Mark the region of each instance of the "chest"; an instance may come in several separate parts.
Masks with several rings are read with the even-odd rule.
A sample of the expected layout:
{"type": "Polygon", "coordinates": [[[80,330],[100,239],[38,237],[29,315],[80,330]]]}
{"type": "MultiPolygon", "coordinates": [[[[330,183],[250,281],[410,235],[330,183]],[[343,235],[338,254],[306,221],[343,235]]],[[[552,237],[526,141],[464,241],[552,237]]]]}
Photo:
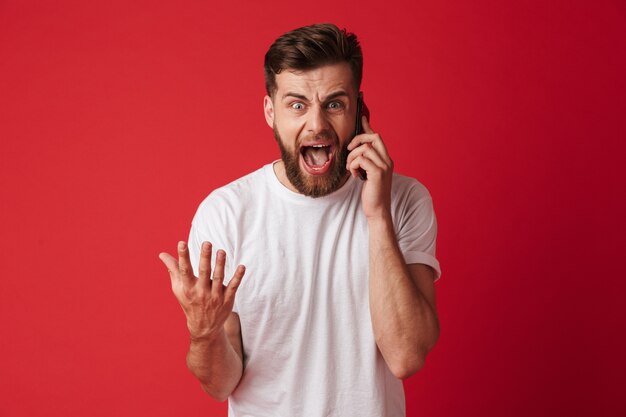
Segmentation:
{"type": "Polygon", "coordinates": [[[267,214],[251,216],[240,222],[245,232],[238,237],[235,250],[239,254],[237,262],[246,265],[246,276],[238,291],[236,304],[242,325],[244,337],[259,333],[263,329],[268,328],[285,339],[298,328],[321,326],[328,322],[339,323],[346,318],[362,317],[369,312],[368,295],[368,239],[367,224],[358,203],[324,208],[276,209],[267,214]]]}

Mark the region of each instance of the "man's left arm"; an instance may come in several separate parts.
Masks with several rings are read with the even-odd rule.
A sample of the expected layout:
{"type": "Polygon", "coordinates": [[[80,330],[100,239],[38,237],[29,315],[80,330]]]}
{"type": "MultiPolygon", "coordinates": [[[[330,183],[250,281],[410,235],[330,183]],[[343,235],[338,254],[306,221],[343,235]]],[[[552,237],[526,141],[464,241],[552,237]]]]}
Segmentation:
{"type": "Polygon", "coordinates": [[[434,347],[439,335],[439,325],[436,308],[434,283],[435,273],[431,267],[418,263],[407,265],[400,249],[395,232],[391,214],[391,188],[393,173],[393,163],[380,136],[372,130],[366,118],[362,117],[364,134],[356,136],[348,146],[349,153],[347,167],[353,175],[357,175],[359,168],[364,169],[367,173],[361,196],[363,209],[368,222],[369,240],[369,294],[371,315],[374,334],[378,348],[390,369],[395,376],[402,379],[409,377],[423,366],[427,353],[434,347]]]}
{"type": "Polygon", "coordinates": [[[439,325],[435,303],[434,270],[429,266],[422,264],[406,264],[397,243],[392,222],[382,219],[369,221],[369,294],[371,315],[374,335],[379,349],[389,368],[396,377],[403,379],[412,375],[422,368],[427,354],[434,346],[439,336],[439,325]]]}

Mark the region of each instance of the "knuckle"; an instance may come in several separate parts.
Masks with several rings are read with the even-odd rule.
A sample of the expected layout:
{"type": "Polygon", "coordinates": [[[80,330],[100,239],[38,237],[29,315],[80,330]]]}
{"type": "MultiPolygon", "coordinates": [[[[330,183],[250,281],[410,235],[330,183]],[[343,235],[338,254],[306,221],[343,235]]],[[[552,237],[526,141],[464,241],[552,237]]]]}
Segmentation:
{"type": "Polygon", "coordinates": [[[209,299],[209,305],[214,308],[217,307],[221,306],[223,303],[223,298],[221,292],[218,293],[220,294],[212,294],[210,298],[209,299]]]}
{"type": "Polygon", "coordinates": [[[183,288],[181,292],[185,299],[193,300],[195,297],[196,292],[193,289],[183,288]]]}
{"type": "Polygon", "coordinates": [[[222,263],[217,265],[216,266],[213,272],[213,278],[219,278],[223,279],[224,275],[224,266],[226,266],[222,263]]]}
{"type": "Polygon", "coordinates": [[[228,289],[229,287],[229,291],[236,291],[239,286],[240,286],[241,280],[236,278],[234,278],[229,284],[228,289]]]}

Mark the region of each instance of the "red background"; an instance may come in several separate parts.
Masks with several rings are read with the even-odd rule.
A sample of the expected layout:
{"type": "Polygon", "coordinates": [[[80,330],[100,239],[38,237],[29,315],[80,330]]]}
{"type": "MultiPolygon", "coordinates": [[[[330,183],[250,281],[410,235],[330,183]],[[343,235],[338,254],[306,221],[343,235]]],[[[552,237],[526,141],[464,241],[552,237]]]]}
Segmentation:
{"type": "Polygon", "coordinates": [[[626,360],[623,256],[626,206],[624,193],[626,80],[626,7],[622,1],[571,2],[436,1],[287,2],[61,1],[23,2],[0,0],[0,266],[0,416],[225,416],[225,407],[206,396],[185,368],[186,330],[183,315],[170,291],[168,277],[156,254],[163,250],[174,251],[177,239],[185,239],[196,207],[208,192],[278,157],[277,147],[262,114],[262,58],[271,41],[288,29],[329,20],[360,35],[365,56],[364,90],[374,127],[385,140],[399,172],[419,178],[432,192],[439,221],[438,254],[444,273],[437,286],[442,335],[422,372],[406,381],[408,416],[625,416],[626,360]]]}

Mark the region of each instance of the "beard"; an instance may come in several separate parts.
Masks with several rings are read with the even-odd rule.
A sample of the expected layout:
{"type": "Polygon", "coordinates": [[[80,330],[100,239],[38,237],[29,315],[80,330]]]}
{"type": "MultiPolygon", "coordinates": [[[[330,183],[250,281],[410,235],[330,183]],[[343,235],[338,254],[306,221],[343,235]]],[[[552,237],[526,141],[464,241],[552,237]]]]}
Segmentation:
{"type": "Polygon", "coordinates": [[[333,139],[336,152],[333,158],[329,171],[324,175],[314,176],[302,171],[299,161],[301,156],[298,144],[296,144],[295,148],[291,153],[286,147],[274,123],[273,129],[275,138],[279,146],[281,153],[281,158],[284,164],[287,177],[290,182],[301,194],[312,197],[319,197],[327,195],[335,191],[340,188],[346,176],[347,172],[346,166],[348,154],[347,143],[341,148],[336,134],[330,131],[317,135],[316,138],[323,139],[333,139]]]}

